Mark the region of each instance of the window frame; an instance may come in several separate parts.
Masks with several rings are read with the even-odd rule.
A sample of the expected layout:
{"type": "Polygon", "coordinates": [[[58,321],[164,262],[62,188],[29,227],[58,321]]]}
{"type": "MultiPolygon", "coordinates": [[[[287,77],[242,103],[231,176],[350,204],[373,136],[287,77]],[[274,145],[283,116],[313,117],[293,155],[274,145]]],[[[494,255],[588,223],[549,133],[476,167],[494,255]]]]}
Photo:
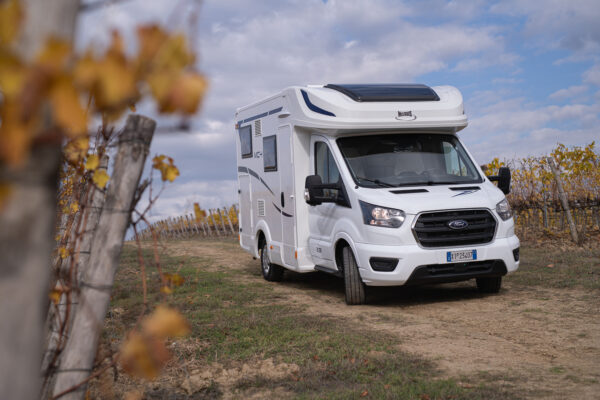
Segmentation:
{"type": "Polygon", "coordinates": [[[264,172],[270,172],[277,171],[278,169],[278,165],[277,142],[277,135],[273,134],[275,135],[263,136],[263,162],[264,172]],[[272,139],[274,143],[274,159],[275,163],[274,166],[267,166],[266,163],[265,151],[266,147],[265,144],[267,141],[272,139]]]}
{"type": "Polygon", "coordinates": [[[240,141],[240,149],[241,157],[242,159],[247,158],[252,158],[253,156],[253,143],[252,128],[252,124],[244,126],[238,128],[238,133],[240,141]],[[246,128],[249,135],[250,141],[249,140],[250,146],[250,151],[246,153],[243,152],[243,147],[242,134],[246,134],[246,128]]]}

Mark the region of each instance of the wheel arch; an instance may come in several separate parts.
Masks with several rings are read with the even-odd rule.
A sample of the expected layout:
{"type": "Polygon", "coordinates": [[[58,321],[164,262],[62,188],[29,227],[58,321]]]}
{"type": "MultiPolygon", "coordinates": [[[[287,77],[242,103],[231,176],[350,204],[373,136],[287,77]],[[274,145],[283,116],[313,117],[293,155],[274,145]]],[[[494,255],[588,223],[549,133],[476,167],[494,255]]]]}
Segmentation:
{"type": "Polygon", "coordinates": [[[357,255],[356,249],[352,240],[348,235],[344,234],[339,234],[336,238],[335,242],[334,253],[334,257],[336,266],[339,271],[343,273],[343,248],[347,246],[352,250],[355,259],[359,268],[360,268],[357,255]]]}

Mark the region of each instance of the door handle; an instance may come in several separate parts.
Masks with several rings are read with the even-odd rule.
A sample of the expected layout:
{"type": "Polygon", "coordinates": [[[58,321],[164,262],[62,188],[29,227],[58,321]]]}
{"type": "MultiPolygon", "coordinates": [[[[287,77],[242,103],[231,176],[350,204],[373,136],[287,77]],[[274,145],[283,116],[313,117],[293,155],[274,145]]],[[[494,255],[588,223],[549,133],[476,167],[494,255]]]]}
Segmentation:
{"type": "Polygon", "coordinates": [[[283,208],[285,207],[285,203],[284,192],[281,192],[281,207],[283,208]]]}

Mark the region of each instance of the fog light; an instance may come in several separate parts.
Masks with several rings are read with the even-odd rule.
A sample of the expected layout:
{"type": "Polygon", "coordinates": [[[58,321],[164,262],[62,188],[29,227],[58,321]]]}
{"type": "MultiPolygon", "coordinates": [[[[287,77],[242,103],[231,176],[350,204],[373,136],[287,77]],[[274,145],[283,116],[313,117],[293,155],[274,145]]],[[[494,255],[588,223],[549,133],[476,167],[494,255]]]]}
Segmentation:
{"type": "Polygon", "coordinates": [[[513,250],[513,255],[515,262],[519,261],[520,255],[519,253],[520,249],[521,248],[517,248],[513,250]]]}
{"type": "Polygon", "coordinates": [[[398,263],[399,259],[389,258],[384,258],[374,257],[370,259],[370,264],[373,270],[383,272],[389,272],[394,271],[398,263]]]}

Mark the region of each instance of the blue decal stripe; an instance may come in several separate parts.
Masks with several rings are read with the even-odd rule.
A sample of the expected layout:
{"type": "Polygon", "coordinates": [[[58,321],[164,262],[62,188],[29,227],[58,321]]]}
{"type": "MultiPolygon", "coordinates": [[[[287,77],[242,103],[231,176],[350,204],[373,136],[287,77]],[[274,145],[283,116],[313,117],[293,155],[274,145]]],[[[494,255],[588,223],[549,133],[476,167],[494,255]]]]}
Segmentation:
{"type": "Polygon", "coordinates": [[[279,108],[274,109],[267,112],[261,113],[243,120],[237,121],[238,126],[239,126],[244,123],[250,122],[257,119],[265,117],[265,116],[274,114],[278,113],[282,111],[283,107],[279,107],[279,108]]]}
{"type": "Polygon", "coordinates": [[[329,116],[335,117],[335,114],[334,114],[315,105],[311,102],[306,91],[301,89],[301,93],[306,104],[309,109],[317,113],[318,113],[329,116]]]}
{"type": "Polygon", "coordinates": [[[244,120],[243,119],[243,123],[246,123],[260,118],[264,117],[268,115],[268,112],[264,112],[264,113],[253,116],[244,120]]]}
{"type": "Polygon", "coordinates": [[[278,207],[277,206],[274,202],[273,205],[277,210],[279,212],[284,216],[287,217],[293,217],[293,215],[291,215],[283,211],[278,207]]]}
{"type": "Polygon", "coordinates": [[[274,196],[274,192],[272,190],[264,180],[253,170],[249,168],[245,167],[238,167],[238,172],[246,172],[260,181],[267,189],[274,196]]]}

